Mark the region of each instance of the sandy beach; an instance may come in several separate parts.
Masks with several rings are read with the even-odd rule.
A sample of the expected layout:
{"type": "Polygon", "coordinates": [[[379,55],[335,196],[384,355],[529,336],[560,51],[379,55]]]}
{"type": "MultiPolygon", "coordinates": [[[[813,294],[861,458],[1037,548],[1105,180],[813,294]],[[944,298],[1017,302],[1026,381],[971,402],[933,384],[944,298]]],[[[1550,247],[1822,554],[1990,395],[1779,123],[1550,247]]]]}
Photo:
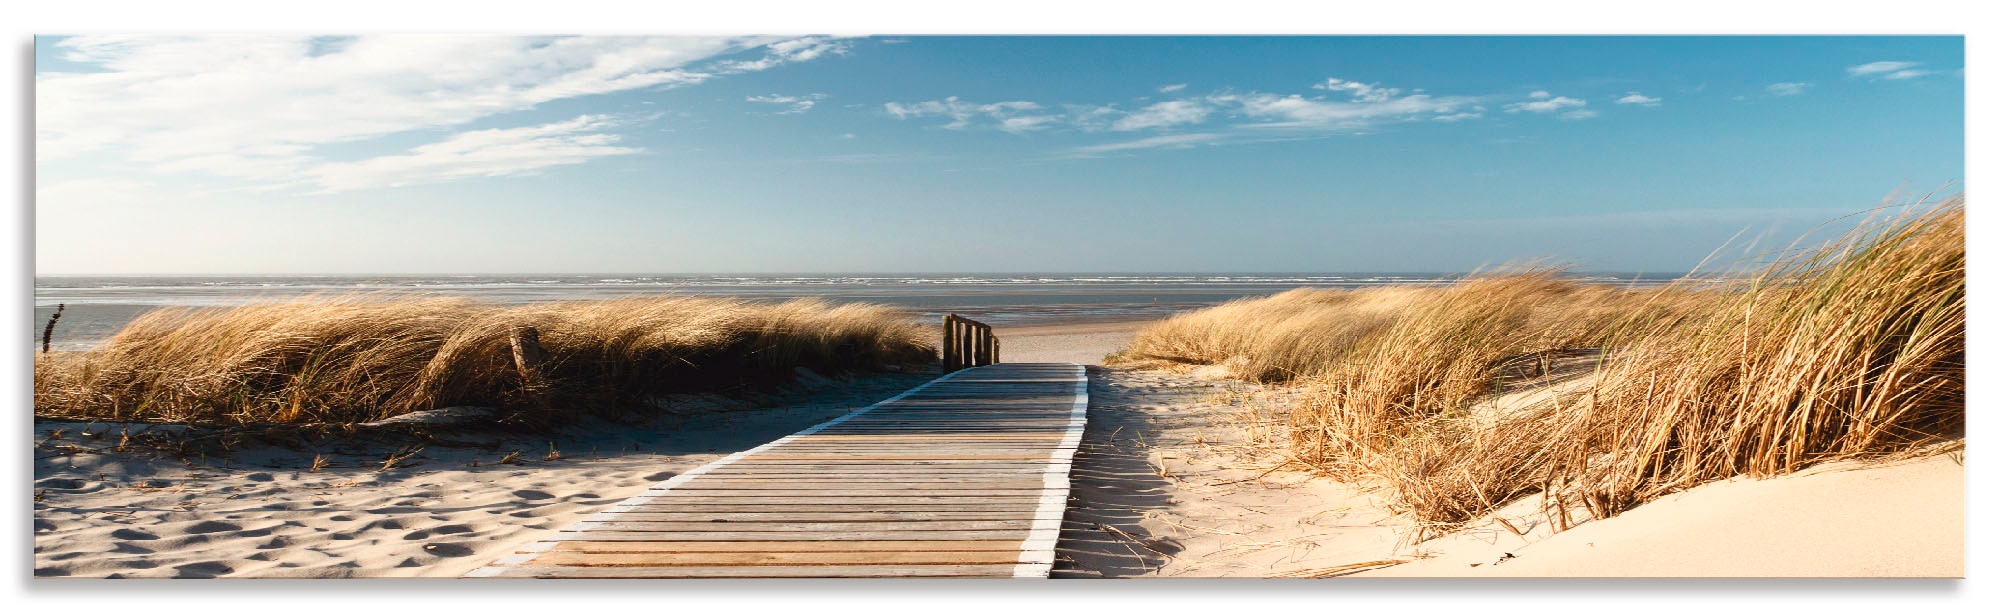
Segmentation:
{"type": "MultiPolygon", "coordinates": [[[[1172,372],[1091,366],[1089,425],[1072,472],[1072,498],[1063,522],[1054,578],[1104,577],[1786,576],[1963,576],[1965,471],[1956,454],[1891,464],[1835,463],[1778,479],[1717,482],[1554,534],[1526,500],[1497,512],[1526,532],[1517,537],[1486,518],[1439,538],[1410,544],[1407,524],[1382,508],[1374,494],[1314,473],[1285,455],[1282,409],[1296,390],[1229,380],[1215,367],[1172,372]]],[[[380,443],[249,449],[223,457],[180,460],[140,451],[115,452],[116,427],[44,421],[36,426],[35,574],[46,577],[454,577],[683,471],[893,395],[933,375],[911,374],[810,382],[753,402],[688,397],[686,419],[633,426],[593,421],[544,438],[475,433],[430,443],[387,470],[382,462],[409,449],[380,443]]],[[[1073,361],[1090,365],[1121,347],[1143,321],[999,329],[1007,361],[1073,361]]]]}
{"type": "Polygon", "coordinates": [[[443,434],[385,470],[384,459],[409,453],[408,442],[333,442],[306,448],[257,447],[224,456],[178,459],[144,451],[115,452],[120,429],[103,424],[44,422],[36,424],[34,533],[36,577],[455,577],[686,470],[889,397],[936,375],[910,374],[816,381],[755,400],[681,399],[688,417],[627,425],[593,420],[545,437],[485,433],[443,434]],[[314,472],[314,458],[323,458],[326,465],[314,472]]]}

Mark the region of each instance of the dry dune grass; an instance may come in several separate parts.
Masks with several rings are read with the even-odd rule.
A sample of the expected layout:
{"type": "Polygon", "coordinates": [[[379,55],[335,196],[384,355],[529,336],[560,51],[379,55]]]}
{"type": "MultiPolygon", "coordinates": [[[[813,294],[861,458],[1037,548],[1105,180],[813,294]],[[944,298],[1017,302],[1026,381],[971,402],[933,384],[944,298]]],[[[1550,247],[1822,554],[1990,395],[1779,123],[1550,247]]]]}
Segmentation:
{"type": "Polygon", "coordinates": [[[521,423],[542,423],[588,411],[630,409],[661,393],[726,390],[790,377],[795,366],[834,372],[927,362],[936,354],[926,329],[891,307],[800,300],[774,304],[705,297],[643,298],[508,306],[454,299],[400,299],[366,295],[345,295],[226,308],[162,309],[139,318],[91,352],[40,354],[35,365],[35,404],[37,416],[101,420],[133,420],[217,424],[355,423],[454,405],[496,406],[521,423]],[[522,326],[535,328],[547,359],[527,377],[516,368],[510,337],[522,326]]]}
{"type": "Polygon", "coordinates": [[[1230,363],[1244,379],[1300,381],[1303,399],[1291,410],[1294,456],[1343,477],[1385,487],[1390,504],[1428,533],[1449,528],[1527,495],[1545,492],[1553,522],[1565,525],[1571,507],[1602,518],[1671,491],[1731,476],[1782,474],[1824,461],[1905,452],[1961,437],[1964,415],[1964,209],[1961,195],[1901,217],[1870,222],[1825,248],[1787,258],[1740,282],[1690,282],[1646,291],[1583,285],[1534,269],[1479,276],[1450,286],[1342,291],[1301,290],[1184,315],[1142,331],[1120,359],[1130,362],[1230,363]],[[1595,360],[1579,386],[1498,415],[1479,413],[1505,380],[1542,375],[1555,360],[1595,360]]]}

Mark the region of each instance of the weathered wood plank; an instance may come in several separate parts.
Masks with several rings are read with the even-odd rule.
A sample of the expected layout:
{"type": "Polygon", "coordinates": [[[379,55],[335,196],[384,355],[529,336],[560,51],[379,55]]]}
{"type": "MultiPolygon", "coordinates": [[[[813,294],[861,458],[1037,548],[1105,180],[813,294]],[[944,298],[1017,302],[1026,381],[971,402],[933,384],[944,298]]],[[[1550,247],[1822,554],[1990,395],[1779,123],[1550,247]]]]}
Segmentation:
{"type": "Polygon", "coordinates": [[[694,553],[717,552],[766,552],[770,553],[839,551],[864,552],[975,551],[999,551],[1019,554],[1023,543],[1013,540],[952,540],[948,541],[881,540],[877,541],[584,541],[556,541],[548,551],[599,553],[694,553]]]}
{"type": "Polygon", "coordinates": [[[1003,520],[948,520],[934,519],[926,521],[894,522],[847,522],[829,521],[773,522],[704,521],[698,522],[676,521],[636,521],[621,517],[606,521],[585,522],[567,527],[565,531],[601,530],[639,532],[765,532],[772,531],[805,533],[828,531],[915,532],[997,530],[1026,530],[1032,527],[1033,520],[1022,518],[1003,520]]]}
{"type": "Polygon", "coordinates": [[[609,521],[668,521],[710,523],[714,522],[741,523],[825,522],[921,522],[933,520],[1007,520],[1021,518],[1022,511],[997,510],[937,511],[887,510],[854,512],[850,511],[758,511],[744,512],[630,511],[611,514],[609,521]]]}
{"type": "Polygon", "coordinates": [[[852,541],[919,540],[951,541],[964,540],[1024,540],[1029,534],[1029,530],[898,531],[894,530],[863,530],[836,532],[738,531],[734,532],[650,531],[627,531],[592,530],[579,532],[564,532],[552,538],[564,540],[611,541],[852,541]]]}
{"type": "Polygon", "coordinates": [[[1015,565],[912,565],[890,566],[758,566],[678,567],[576,567],[552,566],[520,566],[506,570],[495,576],[504,577],[563,579],[572,578],[855,578],[925,577],[946,578],[973,577],[1006,578],[1016,576],[1015,565]]]}
{"type": "Polygon", "coordinates": [[[798,505],[790,507],[783,507],[764,504],[652,504],[632,503],[632,512],[745,513],[769,512],[773,509],[783,509],[787,512],[813,513],[838,512],[1002,512],[1018,514],[1031,513],[1037,509],[1037,502],[996,503],[973,501],[962,503],[910,504],[896,505],[875,504],[871,505],[842,504],[826,505],[798,505]]]}
{"type": "Polygon", "coordinates": [[[732,566],[925,565],[1017,564],[1020,557],[1019,551],[939,551],[917,552],[855,551],[831,551],[827,552],[741,552],[719,553],[596,553],[552,552],[536,557],[531,564],[589,567],[732,566]]]}
{"type": "MultiPolygon", "coordinates": [[[[1068,498],[1067,476],[1083,423],[1085,379],[1077,365],[1001,365],[963,369],[893,398],[782,439],[691,470],[470,574],[476,576],[571,578],[614,577],[1046,577],[1064,501],[1068,498]]],[[[946,318],[956,329],[953,357],[962,362],[991,362],[998,343],[974,321],[946,318]]]]}

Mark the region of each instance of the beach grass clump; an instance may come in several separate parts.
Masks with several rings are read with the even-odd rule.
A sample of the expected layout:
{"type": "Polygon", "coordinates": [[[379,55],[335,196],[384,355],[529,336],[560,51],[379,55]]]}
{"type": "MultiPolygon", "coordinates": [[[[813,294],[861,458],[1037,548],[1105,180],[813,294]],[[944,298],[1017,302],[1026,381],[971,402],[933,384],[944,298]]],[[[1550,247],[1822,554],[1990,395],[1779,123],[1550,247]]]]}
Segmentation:
{"type": "Polygon", "coordinates": [[[1388,491],[1390,504],[1426,529],[1447,529],[1528,494],[1543,492],[1556,507],[1579,506],[1602,518],[1673,491],[1739,475],[1765,476],[1792,472],[1820,462],[1903,453],[1962,436],[1964,417],[1964,216],[1962,195],[1920,213],[1866,225],[1824,248],[1782,260],[1735,284],[1667,287],[1620,316],[1618,301],[1600,302],[1590,325],[1553,329],[1528,324],[1516,310],[1536,292],[1525,287],[1488,286],[1484,294],[1422,305],[1397,321],[1374,349],[1306,381],[1308,392],[1292,413],[1294,453],[1347,478],[1379,484],[1388,491]],[[1538,347],[1596,347],[1596,367],[1557,394],[1496,414],[1476,402],[1491,395],[1492,375],[1477,366],[1513,352],[1538,347]],[[1480,307],[1465,301],[1483,297],[1494,302],[1480,307]]]}
{"type": "Polygon", "coordinates": [[[1575,347],[1597,347],[1611,336],[1612,326],[1637,314],[1652,317],[1676,313],[1685,297],[1678,291],[1634,289],[1586,283],[1563,276],[1558,268],[1524,266],[1483,273],[1446,283],[1342,290],[1301,288],[1266,297],[1239,299],[1211,308],[1180,314],[1139,330],[1129,347],[1115,356],[1115,363],[1140,366],[1173,364],[1224,365],[1238,378],[1262,383],[1302,380],[1340,372],[1373,376],[1369,387],[1391,396],[1438,392],[1459,397],[1485,390],[1506,360],[1575,347]]]}
{"type": "Polygon", "coordinates": [[[1740,475],[1767,476],[1792,472],[1825,461],[1895,454],[1963,437],[1966,391],[1965,211],[1962,193],[1930,208],[1863,226],[1833,245],[1773,264],[1739,291],[1722,295],[1704,317],[1636,331],[1630,350],[1598,371],[1588,394],[1572,400],[1563,414],[1580,423],[1573,438],[1562,442],[1580,459],[1563,465],[1565,474],[1599,517],[1698,483],[1740,475]]]}
{"type": "Polygon", "coordinates": [[[900,311],[885,306],[802,300],[772,303],[705,297],[642,298],[504,305],[457,299],[416,299],[363,295],[344,295],[222,308],[175,308],[150,311],[90,351],[41,354],[35,364],[35,414],[54,418],[218,424],[339,424],[364,422],[448,406],[497,406],[515,422],[544,423],[594,411],[621,411],[643,407],[659,394],[740,390],[790,379],[798,367],[833,373],[918,365],[935,359],[935,343],[926,329],[900,311]],[[540,355],[525,371],[516,356],[516,339],[525,328],[534,330],[540,355]]]}

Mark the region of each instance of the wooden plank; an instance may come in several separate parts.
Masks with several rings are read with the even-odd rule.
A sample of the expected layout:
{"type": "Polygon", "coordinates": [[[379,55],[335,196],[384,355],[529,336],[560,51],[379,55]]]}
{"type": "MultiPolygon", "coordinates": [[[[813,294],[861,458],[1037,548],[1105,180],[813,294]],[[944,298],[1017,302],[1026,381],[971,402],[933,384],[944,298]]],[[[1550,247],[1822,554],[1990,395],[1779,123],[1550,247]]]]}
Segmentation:
{"type": "Polygon", "coordinates": [[[1014,540],[955,540],[945,541],[879,540],[875,541],[568,541],[555,542],[548,551],[604,553],[641,553],[766,552],[770,553],[842,551],[863,552],[968,551],[1004,551],[1018,555],[1022,543],[1014,540]]]}
{"type": "Polygon", "coordinates": [[[1024,540],[1029,534],[1029,530],[973,530],[951,531],[862,530],[840,532],[737,531],[733,532],[681,531],[630,531],[591,530],[576,532],[564,532],[553,538],[561,540],[608,541],[852,541],[919,540],[949,541],[966,540],[1024,540]]]}
{"type": "Polygon", "coordinates": [[[607,521],[596,521],[577,524],[564,529],[568,531],[593,530],[676,532],[761,532],[772,531],[795,532],[847,531],[901,532],[912,531],[1028,530],[1032,527],[1032,520],[1024,518],[1005,520],[947,520],[937,519],[907,522],[855,522],[821,521],[788,522],[644,521],[636,521],[621,516],[607,521]]]}
{"type": "Polygon", "coordinates": [[[701,567],[579,567],[551,566],[521,566],[508,569],[494,576],[503,577],[562,579],[615,578],[903,578],[931,577],[936,578],[984,577],[1007,578],[1015,576],[1015,567],[1008,565],[910,565],[888,566],[731,566],[701,567]]]}
{"type": "Polygon", "coordinates": [[[860,512],[846,511],[781,511],[753,511],[741,512],[633,511],[616,513],[610,517],[610,521],[658,521],[746,523],[819,521],[832,522],[917,522],[933,520],[1006,520],[1024,517],[1022,511],[1014,510],[929,511],[905,510],[869,511],[860,512]]]}
{"type": "Polygon", "coordinates": [[[792,495],[788,496],[717,496],[701,495],[679,496],[669,492],[667,496],[654,497],[642,502],[640,506],[672,504],[747,504],[770,505],[838,505],[846,506],[876,504],[883,505],[916,506],[930,504],[1004,504],[1008,503],[1027,504],[1039,501],[1043,496],[819,496],[792,495]]]}
{"type": "Polygon", "coordinates": [[[871,489],[801,489],[779,490],[755,489],[699,489],[691,487],[677,489],[664,493],[664,497],[750,497],[833,498],[909,497],[930,498],[958,497],[999,498],[1018,496],[1039,498],[1044,495],[1067,492],[1067,488],[999,489],[960,489],[928,488],[920,490],[871,489]]]}
{"type": "Polygon", "coordinates": [[[822,552],[740,552],[718,553],[599,553],[549,552],[534,558],[529,564],[589,567],[620,566],[630,567],[689,566],[813,566],[836,565],[943,565],[998,564],[1012,565],[1019,562],[1019,551],[928,551],[906,552],[870,551],[826,551],[822,552]]]}
{"type": "MultiPolygon", "coordinates": [[[[872,490],[924,490],[929,489],[952,490],[1015,489],[1036,489],[1044,487],[1044,480],[1009,479],[1005,480],[968,478],[953,479],[939,478],[893,479],[871,480],[867,485],[872,490]]],[[[673,491],[724,490],[757,490],[761,491],[814,490],[824,488],[827,480],[793,479],[754,479],[714,478],[700,480],[685,487],[677,488],[673,491]]]]}
{"type": "Polygon", "coordinates": [[[816,513],[839,512],[903,512],[914,513],[937,512],[987,512],[1030,513],[1038,509],[1038,503],[1026,501],[1002,504],[973,501],[962,503],[911,504],[901,505],[864,505],[844,504],[783,507],[761,504],[651,504],[632,503],[628,512],[746,513],[766,513],[777,509],[783,512],[816,513]]]}
{"type": "MultiPolygon", "coordinates": [[[[1066,475],[1081,432],[1086,383],[1077,365],[1004,365],[961,369],[890,399],[789,436],[688,471],[477,571],[470,576],[592,577],[1046,576],[1068,489],[1066,475]]],[[[998,349],[988,330],[964,318],[947,317],[958,345],[952,357],[961,362],[992,362],[998,349]]]]}

